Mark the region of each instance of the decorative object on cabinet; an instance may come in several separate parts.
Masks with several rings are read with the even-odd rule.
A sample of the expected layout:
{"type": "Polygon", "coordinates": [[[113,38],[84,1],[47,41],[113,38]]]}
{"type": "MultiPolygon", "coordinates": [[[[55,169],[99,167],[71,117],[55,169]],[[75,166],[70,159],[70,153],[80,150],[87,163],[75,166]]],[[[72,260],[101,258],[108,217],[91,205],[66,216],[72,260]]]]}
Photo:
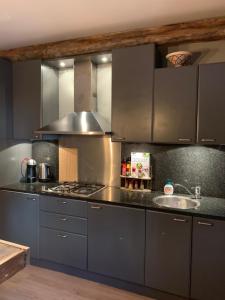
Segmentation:
{"type": "Polygon", "coordinates": [[[178,52],[173,52],[166,55],[166,59],[175,67],[180,67],[186,65],[190,65],[191,63],[191,61],[192,53],[188,51],[176,51],[178,52]]]}
{"type": "Polygon", "coordinates": [[[152,177],[151,174],[150,153],[140,152],[131,152],[131,156],[127,159],[122,161],[121,166],[121,171],[122,175],[120,175],[121,181],[121,188],[124,189],[131,191],[140,191],[151,192],[152,185],[151,184],[152,177]],[[124,167],[124,161],[126,161],[127,167],[126,165],[126,169],[127,171],[125,176],[123,171],[124,167]]]}

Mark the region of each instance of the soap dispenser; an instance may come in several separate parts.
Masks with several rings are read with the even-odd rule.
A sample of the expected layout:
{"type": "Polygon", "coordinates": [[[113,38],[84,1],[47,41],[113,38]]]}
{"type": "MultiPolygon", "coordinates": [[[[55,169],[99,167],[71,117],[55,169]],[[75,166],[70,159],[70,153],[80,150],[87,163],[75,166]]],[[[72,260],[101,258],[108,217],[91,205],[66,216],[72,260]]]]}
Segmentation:
{"type": "Polygon", "coordinates": [[[166,184],[164,186],[164,194],[167,195],[173,195],[174,189],[172,180],[168,179],[166,182],[166,184]]]}

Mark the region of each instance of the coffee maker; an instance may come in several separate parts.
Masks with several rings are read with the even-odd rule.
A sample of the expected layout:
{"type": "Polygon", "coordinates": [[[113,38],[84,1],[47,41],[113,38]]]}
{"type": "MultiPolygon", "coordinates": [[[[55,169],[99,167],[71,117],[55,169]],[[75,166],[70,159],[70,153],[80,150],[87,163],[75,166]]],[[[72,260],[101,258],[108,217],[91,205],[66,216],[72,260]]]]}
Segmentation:
{"type": "Polygon", "coordinates": [[[21,166],[21,172],[23,177],[27,183],[32,183],[36,181],[37,179],[37,164],[35,160],[31,158],[26,158],[22,161],[21,166]],[[25,162],[26,164],[26,170],[25,177],[22,170],[22,167],[25,162]]]}

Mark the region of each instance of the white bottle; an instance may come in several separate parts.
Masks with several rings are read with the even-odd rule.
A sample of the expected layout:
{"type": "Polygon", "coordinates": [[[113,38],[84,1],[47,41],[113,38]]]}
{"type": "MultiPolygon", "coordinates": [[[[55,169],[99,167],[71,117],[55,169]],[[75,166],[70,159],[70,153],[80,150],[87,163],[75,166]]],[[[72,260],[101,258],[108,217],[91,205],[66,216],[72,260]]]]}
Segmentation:
{"type": "Polygon", "coordinates": [[[174,186],[173,188],[172,180],[167,180],[165,185],[164,188],[164,194],[167,195],[173,195],[174,191],[174,186]]]}

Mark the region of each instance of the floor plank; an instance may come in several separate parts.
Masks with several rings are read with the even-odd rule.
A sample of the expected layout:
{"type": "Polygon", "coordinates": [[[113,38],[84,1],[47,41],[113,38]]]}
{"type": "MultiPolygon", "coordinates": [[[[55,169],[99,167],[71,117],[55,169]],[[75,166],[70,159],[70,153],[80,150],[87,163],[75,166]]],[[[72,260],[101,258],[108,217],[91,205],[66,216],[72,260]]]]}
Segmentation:
{"type": "Polygon", "coordinates": [[[27,266],[26,268],[7,281],[0,285],[0,300],[76,300],[153,300],[153,299],[108,286],[58,272],[32,266],[27,266]]]}

